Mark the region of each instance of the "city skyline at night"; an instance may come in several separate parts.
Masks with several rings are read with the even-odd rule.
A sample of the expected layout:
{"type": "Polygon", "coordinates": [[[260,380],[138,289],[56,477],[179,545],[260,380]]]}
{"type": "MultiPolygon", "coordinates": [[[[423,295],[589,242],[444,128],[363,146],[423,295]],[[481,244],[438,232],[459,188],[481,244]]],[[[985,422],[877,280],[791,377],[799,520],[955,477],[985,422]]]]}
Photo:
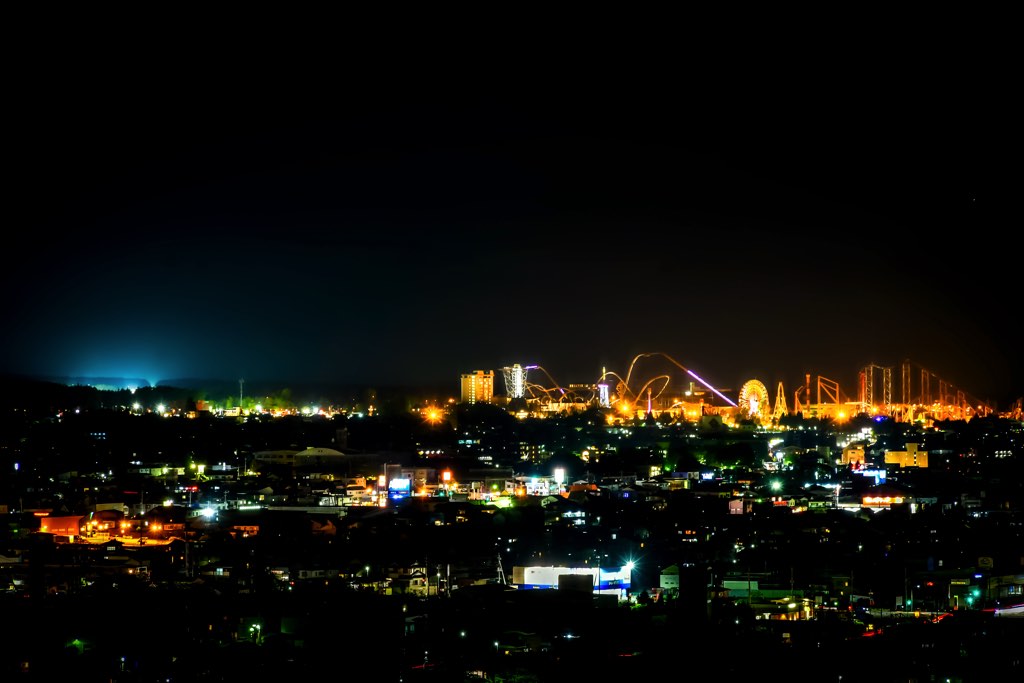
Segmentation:
{"type": "Polygon", "coordinates": [[[461,373],[522,363],[542,365],[561,383],[594,382],[604,368],[621,372],[636,354],[662,351],[729,389],[753,378],[792,391],[808,375],[829,377],[854,398],[861,368],[912,362],[982,401],[1005,409],[1024,395],[1024,361],[1019,336],[1019,231],[1014,224],[1016,187],[998,170],[1008,123],[999,93],[955,70],[922,75],[909,85],[882,69],[866,81],[858,66],[837,67],[826,82],[780,84],[750,75],[743,83],[669,94],[638,87],[601,91],[548,88],[468,91],[355,83],[342,94],[234,75],[230,92],[221,89],[215,70],[186,63],[154,64],[143,81],[102,69],[84,78],[90,59],[47,72],[47,86],[32,78],[18,80],[11,202],[19,231],[2,274],[4,334],[0,371],[37,377],[131,377],[158,384],[189,378],[293,384],[453,386],[461,373]],[[931,94],[940,88],[959,105],[939,107],[931,94]],[[68,102],[94,103],[67,117],[68,102]]]}
{"type": "Polygon", "coordinates": [[[533,414],[613,407],[616,413],[659,416],[663,413],[691,420],[707,409],[732,415],[732,419],[750,418],[761,424],[775,423],[783,414],[844,420],[859,414],[886,415],[900,421],[963,419],[994,414],[1020,418],[1021,402],[998,407],[908,359],[894,366],[871,365],[858,369],[856,382],[842,384],[829,375],[806,373],[801,381],[768,383],[759,378],[748,378],[733,385],[715,384],[666,353],[649,352],[636,355],[622,371],[605,367],[595,380],[559,382],[545,366],[520,364],[461,373],[458,380],[439,385],[409,384],[405,385],[316,383],[213,378],[181,378],[154,382],[138,377],[45,377],[5,376],[12,397],[37,382],[114,392],[126,399],[122,392],[148,389],[144,403],[135,402],[136,410],[153,411],[160,402],[168,412],[185,412],[184,398],[217,412],[228,410],[279,412],[284,408],[321,411],[325,414],[378,409],[378,401],[416,406],[476,402],[532,406],[533,414]],[[174,405],[166,404],[167,396],[175,396],[174,405]]]}
{"type": "Polygon", "coordinates": [[[599,679],[717,678],[722,680],[959,681],[1021,680],[1024,660],[1024,346],[1018,78],[998,16],[916,11],[913,22],[845,7],[840,21],[803,11],[797,40],[768,26],[681,17],[662,40],[655,16],[602,31],[580,15],[556,35],[547,16],[500,42],[510,11],[491,24],[460,12],[456,41],[428,27],[308,17],[293,23],[276,11],[269,31],[236,10],[229,25],[162,7],[159,19],[134,11],[97,21],[30,7],[15,9],[6,89],[6,225],[0,284],[0,680],[206,681],[319,680],[563,683],[595,670],[599,679]]]}

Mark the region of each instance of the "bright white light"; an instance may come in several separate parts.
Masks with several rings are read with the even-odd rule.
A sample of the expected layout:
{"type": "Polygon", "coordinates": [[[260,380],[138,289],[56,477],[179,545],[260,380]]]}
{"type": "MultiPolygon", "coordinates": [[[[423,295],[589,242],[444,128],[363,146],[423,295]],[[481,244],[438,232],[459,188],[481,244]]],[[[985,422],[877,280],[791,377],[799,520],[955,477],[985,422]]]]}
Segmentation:
{"type": "Polygon", "coordinates": [[[203,508],[200,512],[201,515],[206,518],[210,518],[214,516],[215,510],[211,508],[203,508]]]}
{"type": "Polygon", "coordinates": [[[161,403],[159,404],[158,404],[156,408],[158,413],[164,413],[165,411],[165,405],[161,403]]]}

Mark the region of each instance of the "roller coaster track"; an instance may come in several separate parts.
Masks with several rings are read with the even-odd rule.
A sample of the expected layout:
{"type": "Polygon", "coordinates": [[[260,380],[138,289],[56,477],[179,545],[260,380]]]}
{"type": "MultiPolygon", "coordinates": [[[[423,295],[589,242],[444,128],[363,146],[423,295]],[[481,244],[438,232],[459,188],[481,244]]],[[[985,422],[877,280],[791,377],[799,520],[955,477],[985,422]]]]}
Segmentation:
{"type": "Polygon", "coordinates": [[[901,368],[901,402],[905,405],[933,405],[949,407],[950,409],[986,415],[993,413],[995,409],[987,402],[967,392],[941,377],[936,373],[908,359],[903,361],[901,368]],[[916,387],[914,380],[917,375],[916,387]]]}
{"type": "Polygon", "coordinates": [[[591,391],[589,396],[583,394],[576,390],[563,388],[558,383],[545,368],[539,365],[530,366],[530,369],[540,370],[551,383],[551,387],[545,387],[537,383],[527,381],[525,385],[526,391],[533,400],[542,398],[550,403],[590,403],[596,398],[595,392],[591,391]]]}
{"type": "Polygon", "coordinates": [[[961,389],[932,371],[908,359],[903,361],[899,368],[899,392],[894,385],[894,368],[870,364],[860,371],[860,402],[864,408],[888,414],[900,421],[908,421],[925,417],[936,419],[965,419],[974,416],[985,416],[995,412],[993,406],[961,389]],[[882,392],[875,392],[876,375],[882,378],[882,392]]]}
{"type": "MultiPolygon", "coordinates": [[[[636,391],[629,385],[638,362],[642,359],[660,356],[680,369],[732,406],[737,407],[736,403],[694,372],[684,366],[671,356],[662,352],[649,352],[636,355],[631,361],[625,378],[615,372],[605,370],[597,383],[605,383],[610,377],[617,380],[616,392],[619,396],[612,403],[622,401],[635,404],[645,400],[653,401],[661,398],[670,385],[671,378],[670,374],[660,374],[648,379],[636,391]]],[[[541,371],[550,383],[550,387],[545,387],[538,383],[526,381],[525,390],[530,399],[546,401],[550,403],[592,403],[596,398],[597,384],[588,392],[582,392],[574,387],[566,388],[561,386],[543,366],[531,364],[530,369],[541,371]]]]}
{"type": "Polygon", "coordinates": [[[575,389],[566,389],[559,387],[554,387],[548,388],[536,383],[526,382],[526,391],[532,399],[542,398],[550,403],[589,403],[596,400],[596,391],[591,391],[586,394],[575,389]]]}
{"type": "Polygon", "coordinates": [[[552,387],[562,393],[565,393],[565,389],[561,387],[545,368],[539,365],[537,365],[533,368],[540,371],[550,380],[552,387]]]}
{"type": "MultiPolygon", "coordinates": [[[[994,412],[994,407],[957,387],[937,374],[906,359],[900,366],[901,390],[898,399],[892,383],[893,369],[871,364],[861,371],[861,395],[858,402],[864,410],[875,397],[872,372],[881,371],[884,377],[882,396],[886,412],[898,419],[911,419],[916,415],[929,415],[938,419],[960,418],[972,415],[987,415],[994,412]]],[[[668,389],[671,379],[670,374],[660,374],[648,379],[636,390],[631,386],[639,361],[659,356],[684,372],[733,407],[740,407],[712,385],[668,354],[661,352],[638,353],[630,362],[625,377],[604,369],[596,385],[572,385],[563,388],[544,367],[537,365],[527,366],[543,373],[550,383],[548,388],[534,382],[525,382],[525,389],[531,399],[562,404],[591,404],[597,399],[598,386],[610,379],[616,380],[616,398],[611,401],[626,406],[660,399],[668,389]]],[[[817,403],[831,400],[835,405],[852,403],[835,381],[819,376],[817,383],[817,403]]],[[[800,412],[811,400],[811,375],[807,374],[805,385],[794,392],[793,412],[800,412]]],[[[1007,415],[1019,419],[1024,418],[1024,398],[1018,400],[1007,415]]],[[[782,397],[783,388],[780,382],[779,391],[782,397]]],[[[787,412],[783,401],[782,412],[787,412]]]]}
{"type": "Polygon", "coordinates": [[[1024,397],[1019,397],[1014,403],[1006,415],[1010,419],[1020,420],[1024,419],[1024,397]]]}
{"type": "MultiPolygon", "coordinates": [[[[619,376],[615,375],[620,381],[616,387],[619,398],[636,402],[644,399],[643,394],[658,381],[663,382],[657,392],[652,395],[651,399],[658,399],[664,392],[669,385],[670,380],[670,376],[666,374],[656,376],[646,381],[637,391],[633,391],[628,385],[628,383],[619,376]]],[[[611,375],[615,373],[605,373],[611,375]]]]}
{"type": "Polygon", "coordinates": [[[650,352],[638,354],[631,362],[626,376],[625,383],[627,388],[635,366],[640,359],[660,356],[685,372],[732,406],[737,407],[736,403],[727,397],[705,380],[670,356],[662,352],[650,352]]]}

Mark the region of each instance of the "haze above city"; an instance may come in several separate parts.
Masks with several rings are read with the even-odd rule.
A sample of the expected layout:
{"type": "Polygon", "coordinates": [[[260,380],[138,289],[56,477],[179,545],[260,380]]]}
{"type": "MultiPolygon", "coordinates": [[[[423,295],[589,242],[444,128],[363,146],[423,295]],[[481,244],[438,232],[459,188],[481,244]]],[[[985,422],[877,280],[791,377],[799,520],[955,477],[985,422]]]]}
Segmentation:
{"type": "Polygon", "coordinates": [[[407,73],[402,83],[354,80],[341,88],[310,88],[313,80],[233,72],[227,87],[219,65],[163,60],[114,71],[86,59],[40,63],[13,83],[12,202],[17,238],[8,244],[3,280],[2,372],[49,378],[139,378],[155,385],[192,377],[257,382],[450,386],[454,396],[460,373],[519,364],[541,366],[560,384],[596,382],[604,368],[624,375],[637,353],[664,353],[724,389],[758,378],[772,390],[782,381],[789,395],[807,374],[829,377],[854,399],[858,371],[869,364],[896,368],[907,359],[976,397],[1004,407],[1024,394],[1024,362],[1019,339],[1019,228],[1010,207],[1017,188],[996,169],[1006,153],[1007,111],[982,79],[955,68],[939,68],[908,81],[864,65],[795,73],[783,82],[752,68],[723,84],[663,89],[576,80],[564,88],[554,74],[526,86],[467,88],[456,82],[442,86],[407,73]]]}

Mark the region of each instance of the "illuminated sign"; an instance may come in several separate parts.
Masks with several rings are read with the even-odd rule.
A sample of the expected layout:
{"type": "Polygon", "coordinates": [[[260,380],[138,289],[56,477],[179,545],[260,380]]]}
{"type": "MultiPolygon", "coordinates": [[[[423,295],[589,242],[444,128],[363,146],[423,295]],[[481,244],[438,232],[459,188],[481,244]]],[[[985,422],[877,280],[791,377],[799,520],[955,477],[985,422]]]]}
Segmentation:
{"type": "Polygon", "coordinates": [[[394,499],[399,499],[407,497],[411,494],[411,480],[407,478],[393,478],[388,485],[388,497],[394,499]]]}
{"type": "Polygon", "coordinates": [[[863,499],[863,504],[868,505],[880,505],[901,504],[904,502],[904,498],[899,496],[865,496],[863,499]]]}
{"type": "Polygon", "coordinates": [[[607,568],[587,567],[559,567],[549,566],[516,568],[513,574],[516,587],[520,589],[554,589],[558,587],[559,576],[570,575],[591,575],[595,591],[620,590],[629,590],[631,583],[631,567],[625,566],[607,568]],[[519,579],[521,569],[521,584],[519,579]]]}

